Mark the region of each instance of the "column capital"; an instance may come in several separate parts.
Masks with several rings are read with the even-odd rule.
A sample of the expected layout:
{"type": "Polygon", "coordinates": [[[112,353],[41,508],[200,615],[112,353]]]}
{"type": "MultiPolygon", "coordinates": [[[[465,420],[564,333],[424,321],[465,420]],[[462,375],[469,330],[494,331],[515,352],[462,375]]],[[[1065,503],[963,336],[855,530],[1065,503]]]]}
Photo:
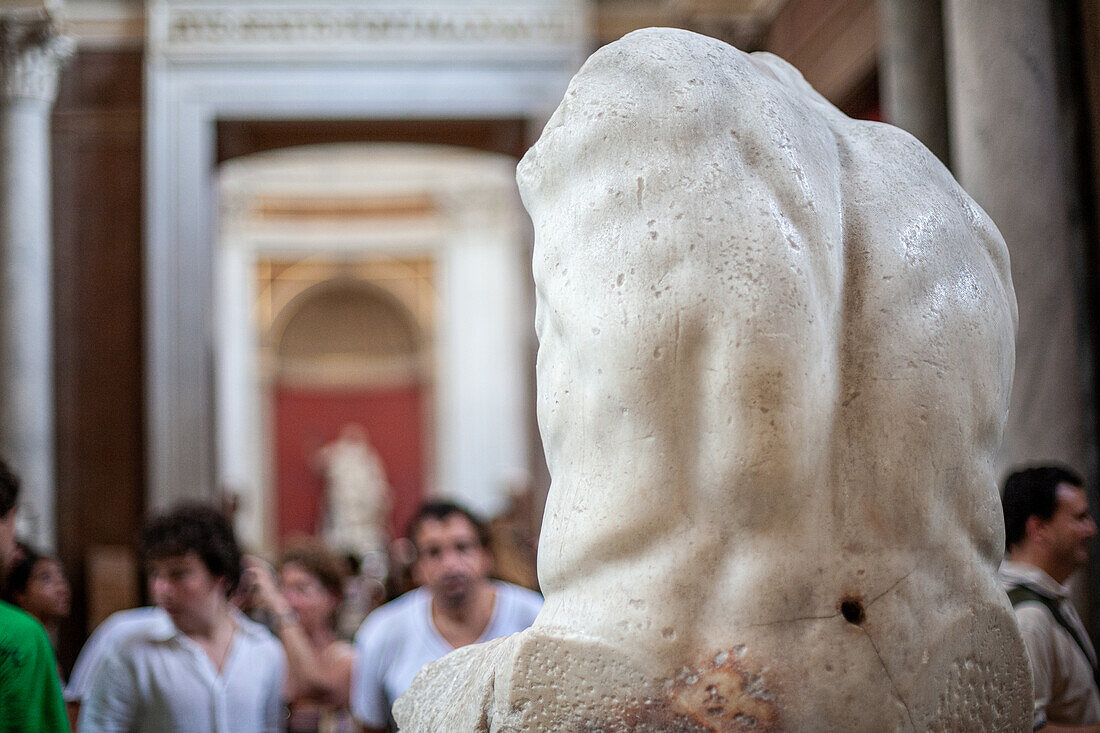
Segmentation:
{"type": "Polygon", "coordinates": [[[56,99],[59,71],[66,59],[74,52],[74,42],[60,32],[54,3],[43,3],[42,7],[29,11],[25,9],[15,11],[0,9],[0,104],[24,98],[52,103],[56,99]]]}

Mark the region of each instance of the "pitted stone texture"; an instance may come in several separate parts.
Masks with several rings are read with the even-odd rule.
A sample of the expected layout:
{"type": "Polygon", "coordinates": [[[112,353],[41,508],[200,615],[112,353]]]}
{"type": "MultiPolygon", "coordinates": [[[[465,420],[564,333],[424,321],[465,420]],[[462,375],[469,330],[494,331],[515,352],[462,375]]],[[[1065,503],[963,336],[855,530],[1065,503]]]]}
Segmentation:
{"type": "Polygon", "coordinates": [[[1004,539],[993,466],[1011,387],[1015,309],[1005,245],[993,225],[926,148],[897,128],[847,118],[812,90],[791,66],[768,54],[746,55],[718,41],[675,29],[632,32],[589,58],[517,174],[536,232],[539,419],[552,478],[538,565],[547,603],[533,628],[488,647],[470,647],[429,666],[394,708],[403,731],[838,731],[1030,729],[1030,674],[1010,608],[993,577],[1004,539]]]}

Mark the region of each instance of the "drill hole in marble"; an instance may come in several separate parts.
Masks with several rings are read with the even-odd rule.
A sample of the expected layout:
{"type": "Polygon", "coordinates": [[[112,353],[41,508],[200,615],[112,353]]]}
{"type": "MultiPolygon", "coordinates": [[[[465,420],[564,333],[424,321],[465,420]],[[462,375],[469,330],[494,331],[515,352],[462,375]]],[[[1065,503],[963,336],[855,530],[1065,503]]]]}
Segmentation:
{"type": "Polygon", "coordinates": [[[840,604],[840,610],[841,614],[847,622],[856,625],[861,625],[865,618],[864,608],[862,604],[859,600],[852,598],[844,598],[840,604]]]}

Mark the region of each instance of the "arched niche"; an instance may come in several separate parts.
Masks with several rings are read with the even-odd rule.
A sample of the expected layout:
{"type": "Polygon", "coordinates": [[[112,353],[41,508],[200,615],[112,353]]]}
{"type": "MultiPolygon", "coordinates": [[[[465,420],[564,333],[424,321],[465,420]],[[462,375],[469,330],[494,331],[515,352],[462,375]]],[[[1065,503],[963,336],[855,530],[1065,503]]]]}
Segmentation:
{"type": "Polygon", "coordinates": [[[426,385],[425,425],[428,439],[425,493],[453,496],[486,516],[498,512],[506,502],[507,478],[527,469],[530,413],[527,379],[530,312],[527,231],[514,182],[514,158],[443,146],[375,144],[340,144],[278,150],[227,161],[220,170],[215,304],[216,474],[219,485],[241,496],[237,527],[247,544],[270,549],[274,543],[271,388],[273,381],[336,373],[338,381],[419,380],[426,385]],[[376,328],[391,347],[375,352],[360,338],[361,353],[354,354],[354,337],[335,350],[319,343],[312,360],[300,337],[305,331],[332,347],[341,337],[337,330],[320,334],[325,318],[356,317],[377,317],[376,328]]]}
{"type": "Polygon", "coordinates": [[[386,529],[397,534],[404,528],[424,496],[430,465],[432,373],[426,353],[431,346],[414,314],[392,292],[377,284],[343,273],[305,288],[281,307],[264,333],[261,350],[262,394],[269,409],[266,462],[273,467],[273,483],[261,489],[264,505],[275,509],[275,530],[279,544],[293,536],[320,531],[327,496],[324,478],[324,447],[351,427],[371,445],[386,474],[389,497],[386,529]]]}
{"type": "Polygon", "coordinates": [[[362,372],[399,365],[410,379],[415,379],[422,338],[420,326],[399,300],[383,288],[351,277],[338,277],[309,287],[297,296],[278,313],[265,340],[274,351],[280,373],[288,372],[293,375],[317,371],[316,380],[325,380],[325,374],[340,366],[362,372]]]}

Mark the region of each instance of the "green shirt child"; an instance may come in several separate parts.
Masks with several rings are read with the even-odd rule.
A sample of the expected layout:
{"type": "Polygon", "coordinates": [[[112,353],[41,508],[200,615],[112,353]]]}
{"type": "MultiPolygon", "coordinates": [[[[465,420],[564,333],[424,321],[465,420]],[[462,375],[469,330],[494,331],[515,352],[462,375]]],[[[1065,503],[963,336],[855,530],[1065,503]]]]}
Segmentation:
{"type": "Polygon", "coordinates": [[[54,654],[45,631],[41,625],[30,616],[12,605],[0,601],[0,733],[69,733],[69,727],[61,691],[54,654]]]}

